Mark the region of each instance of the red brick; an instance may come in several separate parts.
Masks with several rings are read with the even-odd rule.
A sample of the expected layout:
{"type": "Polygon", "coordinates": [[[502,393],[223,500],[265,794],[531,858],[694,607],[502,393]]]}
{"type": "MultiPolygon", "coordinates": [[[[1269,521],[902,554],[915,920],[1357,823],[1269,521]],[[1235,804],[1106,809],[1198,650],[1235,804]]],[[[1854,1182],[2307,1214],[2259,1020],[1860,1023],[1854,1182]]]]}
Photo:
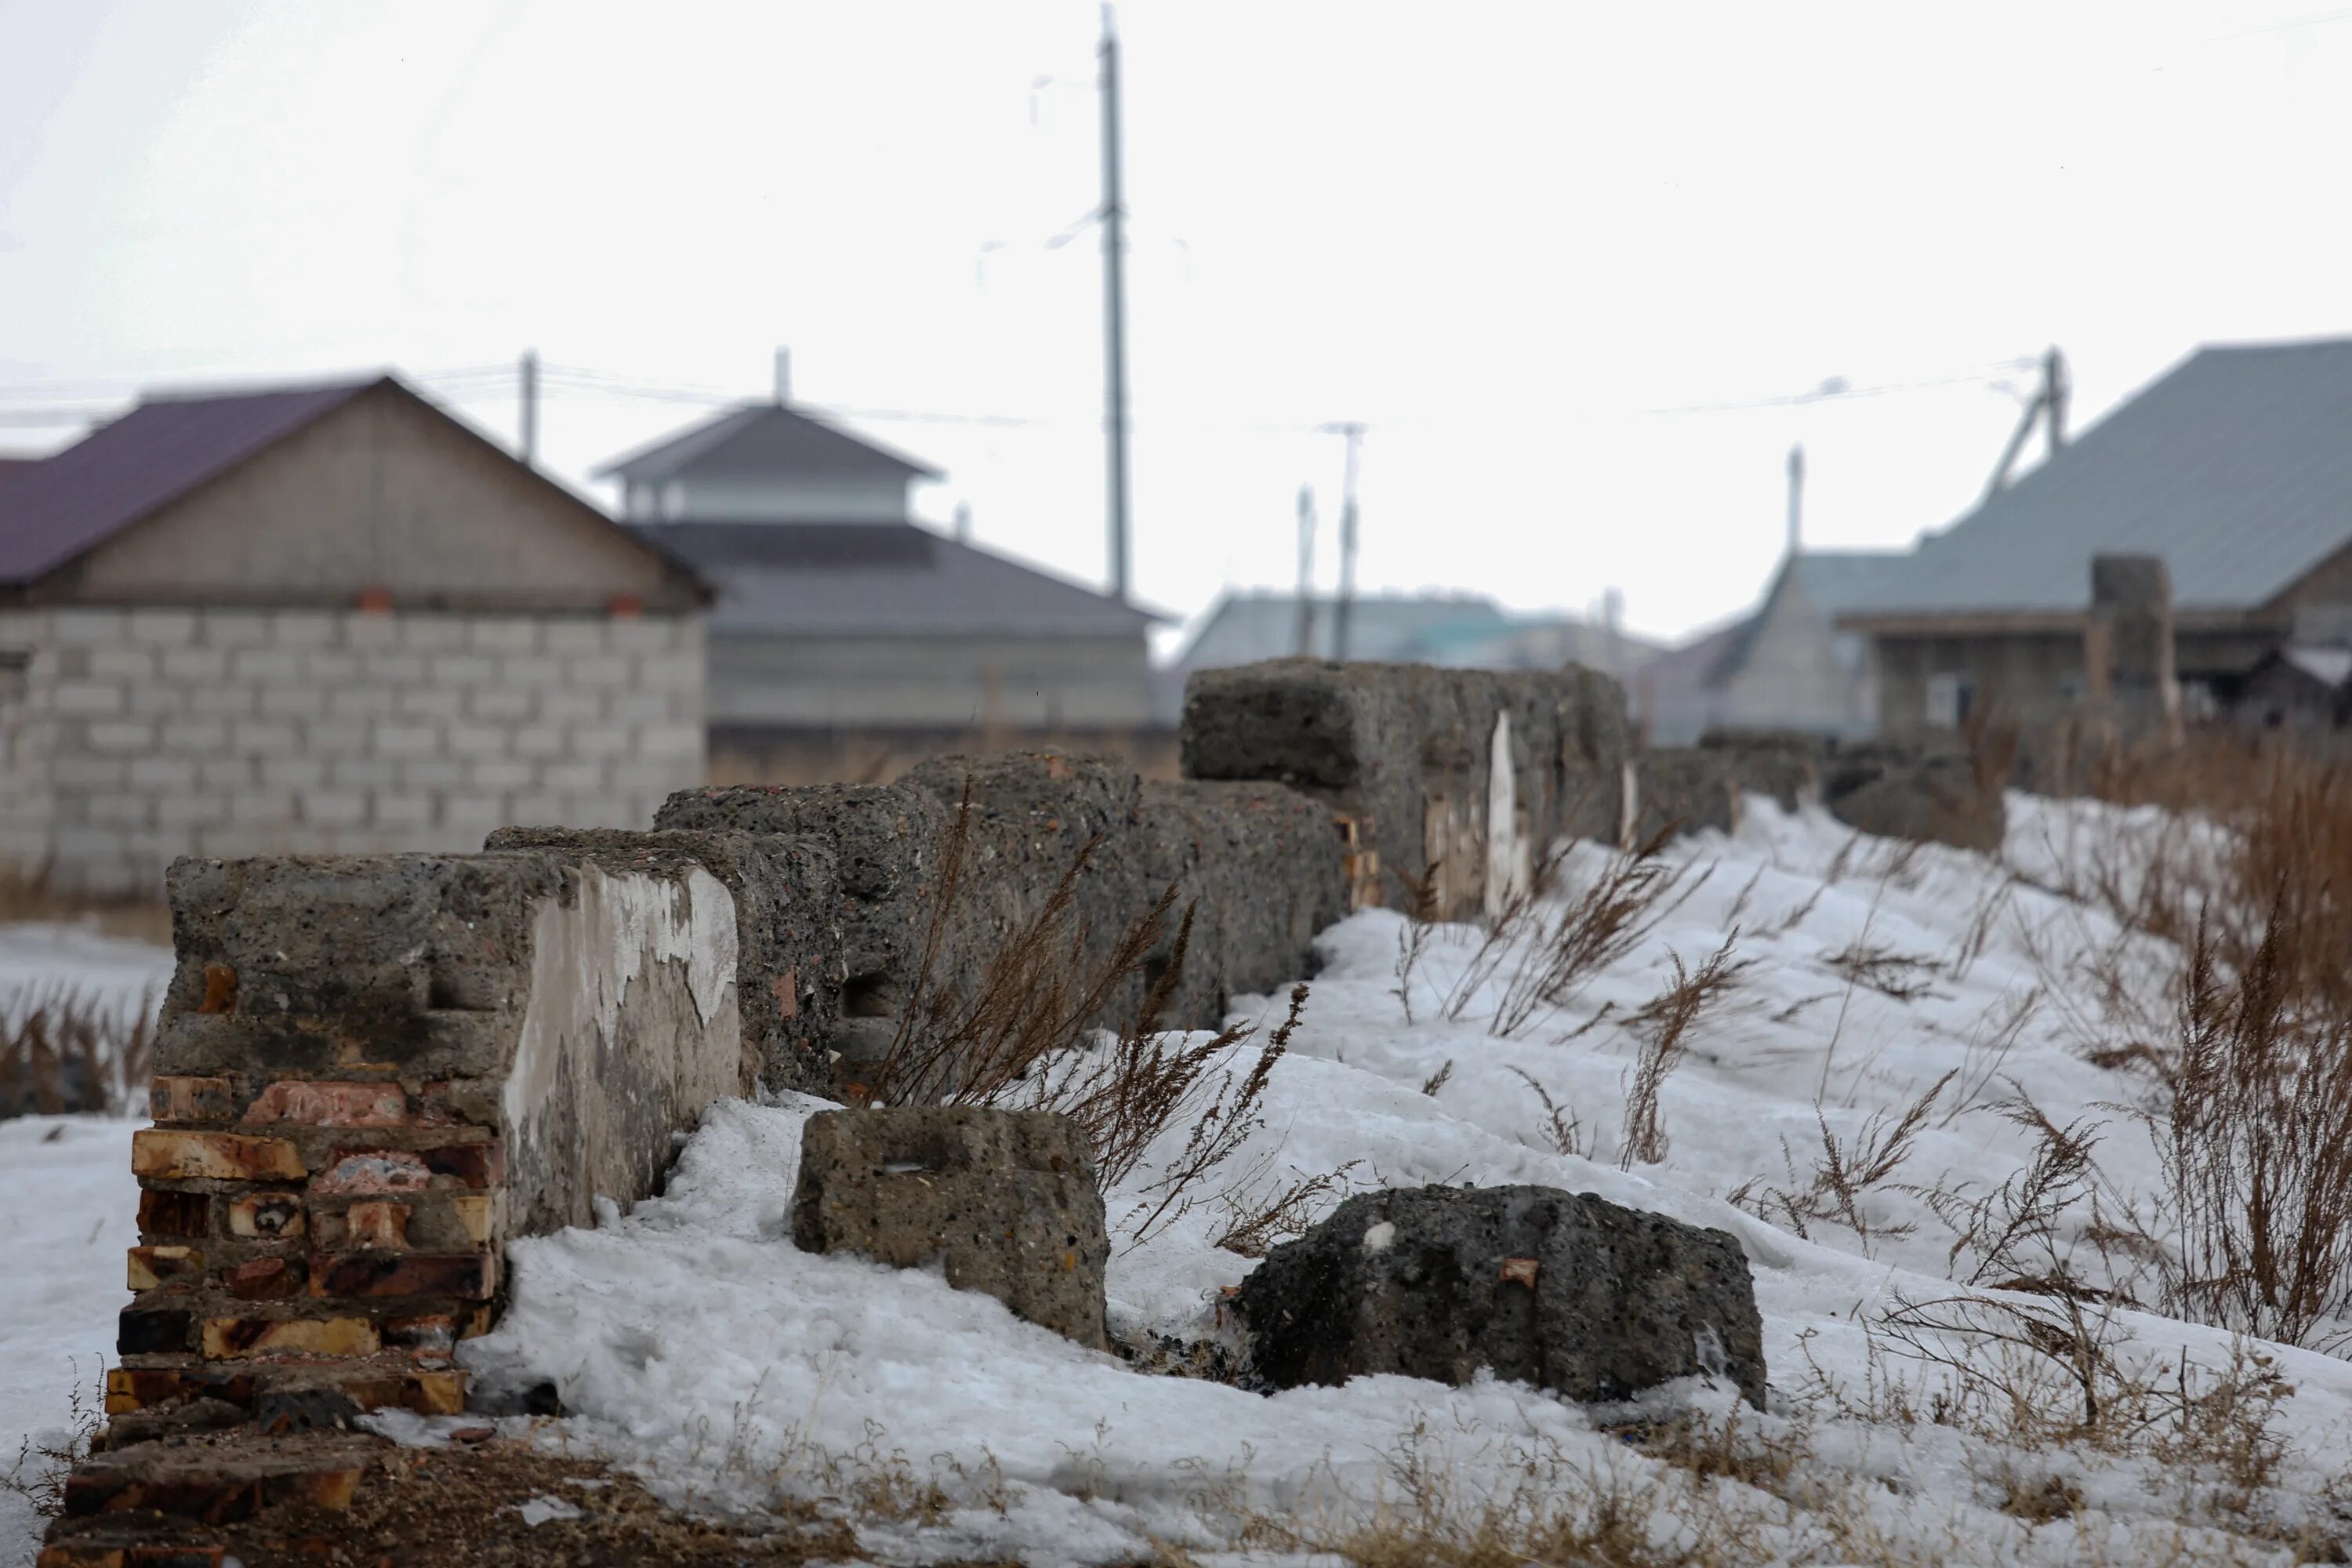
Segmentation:
{"type": "Polygon", "coordinates": [[[169,1180],[215,1179],[245,1180],[303,1177],[305,1170],[298,1146],[286,1140],[217,1132],[180,1131],[148,1129],[133,1133],[132,1169],[135,1175],[169,1180]]]}
{"type": "Polygon", "coordinates": [[[283,1080],[270,1084],[246,1111],[243,1121],[249,1123],[292,1122],[316,1126],[382,1128],[402,1126],[409,1121],[406,1095],[398,1083],[283,1080]]]}
{"type": "Polygon", "coordinates": [[[303,1259],[272,1257],[255,1258],[221,1272],[219,1284],[229,1296],[245,1300],[281,1300],[299,1294],[306,1276],[303,1259]]]}
{"type": "Polygon", "coordinates": [[[499,1121],[502,1086],[495,1080],[478,1078],[430,1081],[424,1086],[418,1120],[421,1124],[431,1126],[473,1125],[495,1128],[499,1121]]]}
{"type": "Polygon", "coordinates": [[[496,1287],[496,1255],[484,1252],[458,1254],[356,1253],[320,1256],[312,1261],[310,1292],[315,1297],[389,1297],[434,1296],[488,1300],[496,1287]]]}
{"type": "Polygon", "coordinates": [[[117,1353],[121,1355],[186,1351],[193,1315],[184,1310],[145,1309],[136,1305],[123,1309],[119,1317],[117,1353]]]}
{"type": "Polygon", "coordinates": [[[209,1194],[157,1189],[142,1190],[137,1225],[142,1235],[170,1237],[203,1237],[209,1233],[211,1199],[209,1194]]]}
{"type": "Polygon", "coordinates": [[[247,1372],[204,1368],[180,1370],[119,1367],[107,1371],[105,1386],[106,1414],[124,1414],[185,1397],[215,1397],[237,1405],[249,1405],[253,1397],[252,1376],[247,1372]]]}
{"type": "Polygon", "coordinates": [[[406,1249],[405,1231],[410,1212],[409,1205],[373,1199],[354,1204],[345,1212],[345,1247],[355,1249],[396,1251],[406,1249]]]}
{"type": "Polygon", "coordinates": [[[383,1336],[388,1345],[422,1352],[446,1352],[453,1350],[457,1337],[457,1320],[450,1313],[393,1319],[383,1325],[383,1336]]]}
{"type": "Polygon", "coordinates": [[[232,1237],[262,1239],[287,1239],[301,1236],[306,1228],[302,1198],[291,1192],[263,1192],[241,1195],[230,1200],[227,1206],[227,1228],[232,1237]]]}
{"type": "Polygon", "coordinates": [[[311,1183],[310,1191],[318,1196],[387,1196],[425,1191],[436,1177],[448,1178],[476,1189],[496,1186],[503,1178],[502,1144],[495,1141],[460,1143],[417,1151],[378,1149],[336,1149],[325,1171],[311,1183]]]}
{"type": "Polygon", "coordinates": [[[227,1079],[214,1077],[157,1076],[151,1083],[150,1115],[155,1122],[228,1122],[235,1115],[233,1086],[227,1079]]]}
{"type": "Polygon", "coordinates": [[[205,992],[197,1012],[209,1015],[226,1014],[235,1010],[238,989],[238,978],[234,967],[222,963],[207,963],[204,970],[205,992]]]}

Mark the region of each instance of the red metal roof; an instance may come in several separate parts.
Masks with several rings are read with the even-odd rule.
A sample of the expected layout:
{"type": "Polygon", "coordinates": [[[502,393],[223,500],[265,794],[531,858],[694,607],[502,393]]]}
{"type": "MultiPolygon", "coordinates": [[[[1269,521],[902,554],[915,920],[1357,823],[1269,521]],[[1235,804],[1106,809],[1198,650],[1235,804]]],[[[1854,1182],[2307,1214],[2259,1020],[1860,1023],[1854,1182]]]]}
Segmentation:
{"type": "Polygon", "coordinates": [[[228,395],[152,397],[67,449],[11,473],[0,486],[0,584],[26,584],[68,563],[108,539],[389,378],[373,377],[317,386],[228,395]]]}

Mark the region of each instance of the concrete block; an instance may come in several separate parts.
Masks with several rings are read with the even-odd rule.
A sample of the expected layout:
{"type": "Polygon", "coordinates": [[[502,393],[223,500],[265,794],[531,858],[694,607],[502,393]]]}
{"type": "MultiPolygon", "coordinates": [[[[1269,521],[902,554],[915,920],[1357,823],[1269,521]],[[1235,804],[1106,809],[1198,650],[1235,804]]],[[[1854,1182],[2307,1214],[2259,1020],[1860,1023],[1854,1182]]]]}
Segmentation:
{"type": "Polygon", "coordinates": [[[50,710],[61,715],[106,716],[122,714],[128,710],[127,691],[121,684],[99,679],[78,679],[58,682],[50,692],[50,710]]]}
{"type": "Polygon", "coordinates": [[[190,686],[225,681],[228,676],[228,653],[221,648],[199,646],[167,646],[160,650],[160,673],[165,680],[190,686]]]}
{"type": "Polygon", "coordinates": [[[465,721],[452,723],[446,730],[444,749],[449,756],[465,758],[496,757],[507,754],[511,731],[506,726],[480,721],[465,721]]]}
{"type": "Polygon", "coordinates": [[[293,721],[286,720],[240,720],[232,723],[228,745],[239,755],[264,760],[264,779],[269,776],[267,763],[269,760],[297,757],[305,750],[300,732],[293,721]]]}
{"type": "Polygon", "coordinates": [[[163,722],[160,730],[159,745],[163,751],[175,754],[202,757],[219,754],[229,750],[230,722],[221,717],[190,717],[163,722]]]}
{"type": "Polygon", "coordinates": [[[516,689],[536,691],[561,687],[565,681],[566,660],[551,656],[536,655],[529,657],[509,657],[499,659],[498,680],[499,685],[516,689]]]}
{"type": "Polygon", "coordinates": [[[682,621],[674,616],[647,616],[635,619],[614,619],[605,626],[606,645],[615,652],[635,654],[665,653],[680,647],[682,621]]]}
{"type": "Polygon", "coordinates": [[[195,641],[198,634],[198,616],[194,611],[159,607],[135,607],[127,612],[127,633],[131,642],[170,649],[183,649],[195,641]]]}
{"type": "Polygon", "coordinates": [[[58,610],[51,624],[51,636],[58,644],[69,647],[90,647],[119,645],[129,639],[128,616],[123,611],[78,608],[58,610]]]}
{"type": "Polygon", "coordinates": [[[536,617],[495,618],[478,616],[468,620],[467,646],[470,650],[488,653],[521,654],[536,651],[541,642],[541,621],[536,617]]]}
{"type": "Polygon", "coordinates": [[[424,685],[413,685],[394,688],[394,713],[404,721],[445,722],[463,716],[467,710],[468,693],[459,689],[424,685]]]}
{"type": "Polygon", "coordinates": [[[950,1287],[993,1295],[1019,1316],[1093,1349],[1107,1349],[1102,1275],[1108,1255],[1102,1203],[1085,1135],[1070,1119],[1046,1112],[921,1107],[820,1112],[805,1123],[793,1211],[793,1239],[804,1251],[856,1253],[901,1268],[940,1264],[950,1287]]]}
{"type": "Polygon", "coordinates": [[[467,637],[468,617],[431,614],[410,614],[399,616],[400,646],[405,649],[426,654],[453,653],[464,647],[467,637]]]}
{"type": "Polygon", "coordinates": [[[202,758],[198,759],[198,782],[201,788],[236,795],[253,792],[257,783],[257,764],[251,759],[232,755],[202,758]]]}
{"type": "Polygon", "coordinates": [[[605,654],[574,657],[565,662],[565,679],[572,688],[609,691],[631,685],[634,673],[631,661],[626,656],[605,654]]]}
{"type": "Polygon", "coordinates": [[[483,654],[436,654],[428,660],[428,680],[436,685],[472,688],[490,685],[497,679],[498,660],[483,654]]]}
{"type": "Polygon", "coordinates": [[[354,721],[384,719],[394,716],[398,694],[389,688],[371,686],[352,686],[327,690],[324,712],[336,720],[354,721]]]}
{"type": "Polygon", "coordinates": [[[369,684],[402,689],[416,686],[425,679],[427,657],[416,651],[367,651],[362,658],[361,677],[369,684]]]}
{"type": "Polygon", "coordinates": [[[193,759],[151,755],[131,759],[130,766],[130,780],[134,788],[173,791],[187,791],[195,788],[196,768],[193,759]]]}
{"type": "Polygon", "coordinates": [[[398,777],[399,788],[418,793],[438,793],[465,787],[476,776],[475,770],[495,764],[489,760],[468,761],[452,758],[433,757],[402,759],[398,777]]]}
{"type": "Polygon", "coordinates": [[[341,647],[343,625],[351,618],[349,613],[315,610],[282,610],[268,612],[267,617],[270,642],[278,647],[310,650],[341,647]]]}
{"type": "Polygon", "coordinates": [[[549,653],[568,658],[604,653],[609,648],[608,627],[612,624],[603,619],[550,618],[542,626],[542,645],[549,653]]]}
{"type": "Polygon", "coordinates": [[[323,826],[358,826],[367,819],[367,798],[363,792],[327,790],[310,791],[298,797],[298,806],[303,820],[323,826]]]}
{"type": "Polygon", "coordinates": [[[237,648],[231,657],[230,679],[240,683],[288,687],[305,684],[304,658],[299,649],[267,646],[237,648]]]}
{"type": "Polygon", "coordinates": [[[530,718],[536,710],[535,694],[527,689],[507,686],[477,688],[466,694],[466,711],[474,718],[499,721],[515,721],[530,718]]]}
{"type": "Polygon", "coordinates": [[[266,612],[232,609],[209,609],[199,612],[198,638],[204,646],[224,649],[234,649],[261,646],[269,638],[266,612]]]}
{"type": "Polygon", "coordinates": [[[624,726],[603,724],[572,726],[567,732],[566,748],[571,756],[580,759],[613,759],[629,754],[635,748],[631,732],[624,726]]]}
{"type": "Polygon", "coordinates": [[[158,727],[155,721],[149,720],[94,720],[88,722],[82,732],[83,742],[90,751],[103,754],[143,753],[153,750],[157,742],[158,727]]]}
{"type": "Polygon", "coordinates": [[[252,689],[253,710],[266,718],[283,720],[303,720],[315,719],[328,712],[329,694],[324,687],[305,683],[267,686],[252,689]]]}
{"type": "Polygon", "coordinates": [[[99,647],[89,650],[88,675],[94,679],[129,682],[148,682],[155,679],[158,668],[158,652],[152,647],[132,644],[99,647]]]}
{"type": "Polygon", "coordinates": [[[572,725],[600,722],[604,717],[605,694],[593,690],[570,689],[547,689],[540,692],[539,713],[541,721],[572,725]]]}
{"type": "Polygon", "coordinates": [[[377,756],[386,758],[406,758],[436,755],[441,751],[441,731],[432,725],[385,721],[373,724],[370,739],[370,751],[377,756]]]}
{"type": "Polygon", "coordinates": [[[230,820],[230,798],[227,795],[192,789],[185,791],[165,791],[156,800],[155,825],[160,827],[188,826],[225,823],[230,820]]]}
{"type": "Polygon", "coordinates": [[[221,685],[202,685],[180,690],[160,686],[154,691],[165,709],[202,714],[239,717],[258,711],[257,694],[250,687],[224,681],[221,685]]]}
{"type": "Polygon", "coordinates": [[[313,789],[323,785],[326,780],[326,763],[322,757],[304,754],[291,755],[264,754],[257,760],[257,775],[263,788],[271,791],[294,791],[313,789]]]}

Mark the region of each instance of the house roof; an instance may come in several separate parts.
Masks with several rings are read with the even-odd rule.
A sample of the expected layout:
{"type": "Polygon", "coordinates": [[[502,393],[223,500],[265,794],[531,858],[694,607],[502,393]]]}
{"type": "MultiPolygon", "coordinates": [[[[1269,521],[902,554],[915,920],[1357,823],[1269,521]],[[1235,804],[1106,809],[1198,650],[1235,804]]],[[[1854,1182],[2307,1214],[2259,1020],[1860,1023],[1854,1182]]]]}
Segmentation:
{"type": "Polygon", "coordinates": [[[2156,554],[2167,561],[2176,607],[2239,612],[2265,605],[2352,542],[2352,338],[2314,342],[2203,347],[2039,467],[1988,500],[1943,533],[1924,539],[1872,611],[1894,615],[2081,611],[2087,599],[2090,559],[2105,552],[2156,554]]]}
{"type": "Polygon", "coordinates": [[[780,404],[750,404],[731,409],[594,470],[596,477],[642,482],[681,478],[828,478],[939,479],[940,471],[780,404]]]}
{"type": "Polygon", "coordinates": [[[1803,551],[1783,559],[1758,610],[1714,638],[1715,662],[1699,677],[1706,686],[1720,685],[1745,667],[1757,636],[1783,595],[1794,591],[1814,612],[1833,623],[1841,616],[1867,613],[1879,607],[1897,590],[1910,557],[1901,552],[1864,551],[1803,551]]]}
{"type": "Polygon", "coordinates": [[[378,377],[303,387],[228,395],[149,396],[123,416],[96,429],[79,442],[6,477],[0,488],[0,584],[25,584],[39,578],[386,379],[378,377]]]}
{"type": "MultiPolygon", "coordinates": [[[[1349,609],[1349,658],[1383,662],[1412,661],[1436,640],[1502,636],[1517,624],[1499,605],[1478,595],[1357,595],[1349,609]]],[[[1295,593],[1255,590],[1224,595],[1213,606],[1174,661],[1178,668],[1190,669],[1230,667],[1296,655],[1299,597],[1295,593]]],[[[1335,657],[1337,598],[1317,595],[1313,653],[1325,658],[1335,657]]]]}
{"type": "Polygon", "coordinates": [[[635,531],[690,563],[719,590],[709,622],[713,634],[1074,637],[1141,635],[1160,616],[1093,590],[907,522],[750,522],[648,523],[635,531]]]}

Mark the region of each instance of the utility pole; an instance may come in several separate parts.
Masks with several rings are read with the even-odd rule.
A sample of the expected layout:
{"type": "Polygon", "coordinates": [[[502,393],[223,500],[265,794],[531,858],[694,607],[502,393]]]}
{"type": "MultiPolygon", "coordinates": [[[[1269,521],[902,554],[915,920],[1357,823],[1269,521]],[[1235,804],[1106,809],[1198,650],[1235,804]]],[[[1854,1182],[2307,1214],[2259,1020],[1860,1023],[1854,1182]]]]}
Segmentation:
{"type": "Polygon", "coordinates": [[[1102,37],[1098,51],[1102,126],[1103,232],[1109,552],[1113,595],[1123,603],[1129,597],[1129,426],[1127,395],[1123,225],[1126,216],[1121,184],[1118,46],[1111,5],[1104,4],[1102,37]]]}
{"type": "Polygon", "coordinates": [[[790,401],[791,384],[790,349],[779,346],[774,352],[773,371],[773,402],[778,407],[787,406],[790,401]]]}
{"type": "Polygon", "coordinates": [[[1346,437],[1346,461],[1339,532],[1340,564],[1339,595],[1335,611],[1333,658],[1344,661],[1349,658],[1358,538],[1357,476],[1360,444],[1365,426],[1359,422],[1344,422],[1327,426],[1346,437]]]}
{"type": "Polygon", "coordinates": [[[1316,613],[1313,570],[1313,547],[1317,525],[1312,484],[1302,484],[1297,498],[1298,578],[1295,652],[1300,657],[1313,657],[1316,613]]]}
{"type": "Polygon", "coordinates": [[[2011,472],[2037,421],[2044,421],[2049,454],[2054,457],[2066,442],[2065,420],[2072,390],[2063,353],[2053,345],[2042,359],[2042,384],[2027,404],[2019,423],[2003,451],[1984,495],[1987,501],[2007,486],[2011,472]]]}
{"type": "Polygon", "coordinates": [[[1800,443],[1791,446],[1787,461],[1788,489],[1787,501],[1787,552],[1791,560],[1801,552],[1801,545],[1802,492],[1805,471],[1804,450],[1800,443]]]}
{"type": "Polygon", "coordinates": [[[521,356],[520,371],[519,457],[526,466],[536,467],[538,454],[539,399],[539,357],[535,350],[528,350],[521,356]]]}

